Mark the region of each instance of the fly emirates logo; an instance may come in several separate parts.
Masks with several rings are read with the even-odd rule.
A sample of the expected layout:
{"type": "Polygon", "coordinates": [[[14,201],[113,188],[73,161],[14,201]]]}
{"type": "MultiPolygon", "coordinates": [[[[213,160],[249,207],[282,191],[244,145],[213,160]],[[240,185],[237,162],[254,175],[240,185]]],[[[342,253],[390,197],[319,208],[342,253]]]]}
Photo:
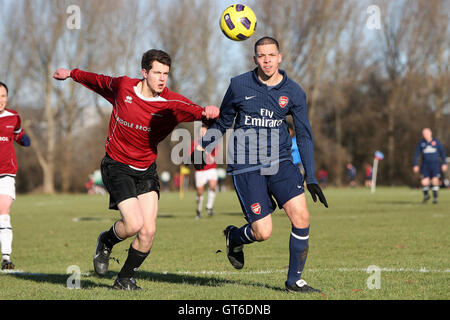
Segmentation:
{"type": "Polygon", "coordinates": [[[0,142],[8,142],[9,140],[9,138],[7,137],[1,137],[0,135],[0,142]]]}
{"type": "Polygon", "coordinates": [[[260,116],[262,117],[252,117],[248,115],[245,116],[245,125],[251,126],[264,127],[272,128],[281,126],[283,120],[279,119],[272,119],[274,115],[274,111],[271,111],[267,109],[262,108],[261,110],[260,108],[260,116]]]}

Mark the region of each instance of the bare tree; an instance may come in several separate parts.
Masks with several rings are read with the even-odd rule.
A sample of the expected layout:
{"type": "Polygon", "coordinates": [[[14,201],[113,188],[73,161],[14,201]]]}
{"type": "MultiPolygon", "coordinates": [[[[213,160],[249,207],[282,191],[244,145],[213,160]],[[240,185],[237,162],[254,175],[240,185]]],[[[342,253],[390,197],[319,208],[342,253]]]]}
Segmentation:
{"type": "MultiPolygon", "coordinates": [[[[5,25],[10,26],[7,35],[12,50],[16,50],[9,63],[16,67],[9,69],[12,79],[12,88],[22,88],[20,94],[33,93],[35,106],[42,102],[44,112],[41,116],[23,123],[33,141],[32,146],[43,172],[43,193],[55,193],[55,175],[60,172],[63,192],[71,191],[74,174],[73,169],[73,135],[82,106],[95,105],[93,94],[80,93],[80,87],[70,82],[58,85],[52,77],[54,70],[60,66],[84,68],[99,72],[126,72],[135,54],[134,50],[137,40],[145,30],[139,29],[139,19],[145,15],[141,12],[137,1],[112,0],[107,2],[82,0],[77,1],[80,15],[80,29],[71,29],[68,23],[70,16],[68,9],[72,2],[66,1],[53,2],[36,0],[36,1],[16,1],[15,5],[7,8],[5,25]],[[26,24],[19,24],[15,21],[26,21],[26,24]],[[131,38],[127,32],[137,36],[131,38]],[[96,44],[100,41],[104,42],[102,46],[96,44]],[[26,90],[19,84],[26,84],[26,90]]],[[[22,100],[22,105],[27,104],[27,100],[22,100]]]]}

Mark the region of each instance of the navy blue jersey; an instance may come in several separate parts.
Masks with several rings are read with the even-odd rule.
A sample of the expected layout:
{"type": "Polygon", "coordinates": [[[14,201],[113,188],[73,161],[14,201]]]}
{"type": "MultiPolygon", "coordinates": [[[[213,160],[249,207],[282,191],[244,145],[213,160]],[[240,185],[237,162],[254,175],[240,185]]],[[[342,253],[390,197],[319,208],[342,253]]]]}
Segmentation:
{"type": "Polygon", "coordinates": [[[414,166],[418,165],[419,156],[422,156],[422,165],[438,165],[446,163],[446,156],[445,151],[442,145],[438,139],[433,138],[429,143],[423,138],[418,144],[415,151],[413,163],[414,166]],[[442,163],[441,161],[442,158],[442,163]]]}
{"type": "Polygon", "coordinates": [[[261,169],[266,166],[283,161],[292,161],[291,152],[291,141],[286,118],[288,114],[292,116],[295,128],[297,142],[304,168],[307,183],[317,183],[314,174],[314,163],[313,138],[307,112],[306,95],[300,86],[289,78],[285,72],[280,69],[283,79],[277,86],[269,87],[261,82],[257,76],[257,67],[253,70],[232,78],[221,105],[219,118],[208,130],[203,138],[202,145],[207,151],[212,148],[218,143],[218,139],[230,128],[234,128],[231,138],[227,140],[228,150],[227,158],[228,172],[232,175],[261,169]]]}

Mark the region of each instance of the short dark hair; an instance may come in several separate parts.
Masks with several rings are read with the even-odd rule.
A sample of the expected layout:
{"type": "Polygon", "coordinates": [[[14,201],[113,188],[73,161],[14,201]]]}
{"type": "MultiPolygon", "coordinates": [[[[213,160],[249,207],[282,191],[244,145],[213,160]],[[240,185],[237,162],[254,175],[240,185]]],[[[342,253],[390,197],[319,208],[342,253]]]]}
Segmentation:
{"type": "Polygon", "coordinates": [[[1,82],[0,83],[0,87],[4,87],[6,89],[7,95],[9,91],[7,85],[5,83],[1,82]]]}
{"type": "Polygon", "coordinates": [[[149,71],[152,67],[152,65],[153,61],[157,61],[161,63],[170,67],[171,65],[171,60],[170,55],[165,52],[161,50],[152,49],[147,51],[143,54],[143,56],[141,62],[141,67],[147,71],[149,71]]]}
{"type": "Polygon", "coordinates": [[[272,44],[274,44],[276,45],[278,52],[279,50],[279,44],[277,40],[271,37],[267,36],[265,36],[257,41],[254,46],[254,52],[256,56],[257,50],[257,46],[272,44]]]}

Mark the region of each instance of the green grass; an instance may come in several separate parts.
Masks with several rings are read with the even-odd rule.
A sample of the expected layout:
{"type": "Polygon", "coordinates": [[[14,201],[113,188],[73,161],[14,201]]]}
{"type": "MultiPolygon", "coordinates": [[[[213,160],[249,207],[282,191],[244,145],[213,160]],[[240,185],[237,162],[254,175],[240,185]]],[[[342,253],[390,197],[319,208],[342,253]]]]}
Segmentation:
{"type": "Polygon", "coordinates": [[[309,284],[322,290],[325,294],[300,295],[283,292],[289,256],[288,245],[291,224],[283,211],[278,210],[273,215],[274,229],[270,240],[245,247],[246,260],[244,269],[237,271],[230,266],[225,253],[225,242],[222,231],[229,224],[241,225],[245,223],[236,195],[231,191],[218,194],[216,202],[216,216],[194,220],[194,192],[187,192],[182,200],[177,193],[163,193],[160,200],[155,243],[150,255],[136,274],[137,283],[143,288],[142,292],[119,292],[110,289],[116,274],[125,260],[130,239],[115,247],[112,254],[121,264],[111,261],[110,271],[105,278],[99,278],[93,274],[92,259],[98,234],[109,228],[119,216],[118,212],[107,210],[108,197],[83,195],[19,195],[12,208],[12,220],[14,236],[12,257],[18,271],[14,273],[0,272],[0,299],[175,299],[268,300],[315,299],[319,300],[334,299],[449,299],[450,225],[450,190],[441,190],[438,204],[421,204],[421,191],[404,188],[378,188],[373,196],[368,189],[325,189],[329,208],[313,203],[307,193],[308,204],[311,216],[310,248],[303,277],[309,284]],[[67,267],[77,265],[82,273],[80,290],[67,289],[67,267]],[[366,283],[370,274],[365,271],[371,264],[381,268],[380,289],[369,289],[366,283]]]}

